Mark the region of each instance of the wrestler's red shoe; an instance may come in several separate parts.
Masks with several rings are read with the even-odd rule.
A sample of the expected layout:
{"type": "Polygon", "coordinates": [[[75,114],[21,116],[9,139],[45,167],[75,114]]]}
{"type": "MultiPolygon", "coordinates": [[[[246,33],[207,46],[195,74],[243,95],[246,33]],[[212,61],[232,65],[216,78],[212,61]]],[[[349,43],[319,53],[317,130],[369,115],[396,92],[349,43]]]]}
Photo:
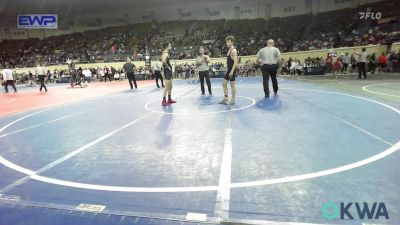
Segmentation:
{"type": "Polygon", "coordinates": [[[176,103],[177,102],[171,99],[169,99],[168,102],[170,104],[176,103]]]}
{"type": "Polygon", "coordinates": [[[171,104],[165,100],[163,100],[161,105],[164,106],[168,106],[171,104]]]}

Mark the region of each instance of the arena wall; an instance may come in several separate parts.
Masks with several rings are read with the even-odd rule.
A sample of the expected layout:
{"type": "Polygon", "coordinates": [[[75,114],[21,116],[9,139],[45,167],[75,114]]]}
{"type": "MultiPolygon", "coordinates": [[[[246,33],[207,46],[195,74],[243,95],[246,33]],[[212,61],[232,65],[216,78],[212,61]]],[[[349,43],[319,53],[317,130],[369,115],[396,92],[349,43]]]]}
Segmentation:
{"type": "Polygon", "coordinates": [[[391,50],[397,53],[398,51],[399,53],[400,47],[400,42],[399,42],[392,44],[391,50]]]}

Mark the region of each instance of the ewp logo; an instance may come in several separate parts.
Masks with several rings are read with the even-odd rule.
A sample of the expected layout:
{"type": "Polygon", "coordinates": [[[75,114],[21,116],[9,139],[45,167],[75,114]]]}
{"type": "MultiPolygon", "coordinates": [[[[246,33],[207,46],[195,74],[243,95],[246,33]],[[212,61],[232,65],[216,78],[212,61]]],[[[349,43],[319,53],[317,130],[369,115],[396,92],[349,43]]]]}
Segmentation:
{"type": "Polygon", "coordinates": [[[58,27],[58,16],[55,14],[23,14],[17,16],[17,28],[24,29],[57,29],[58,27]]]}
{"type": "MultiPolygon", "coordinates": [[[[383,217],[388,220],[389,219],[389,215],[387,211],[386,207],[384,203],[378,203],[374,202],[371,207],[365,202],[362,204],[355,202],[354,205],[359,219],[364,220],[362,219],[367,219],[371,220],[374,219],[376,220],[381,218],[379,217],[383,217]]],[[[354,217],[351,211],[351,207],[353,206],[353,201],[346,204],[342,202],[340,206],[333,202],[328,202],[323,205],[322,210],[322,216],[325,218],[330,220],[335,219],[349,219],[353,221],[354,217]]]]}

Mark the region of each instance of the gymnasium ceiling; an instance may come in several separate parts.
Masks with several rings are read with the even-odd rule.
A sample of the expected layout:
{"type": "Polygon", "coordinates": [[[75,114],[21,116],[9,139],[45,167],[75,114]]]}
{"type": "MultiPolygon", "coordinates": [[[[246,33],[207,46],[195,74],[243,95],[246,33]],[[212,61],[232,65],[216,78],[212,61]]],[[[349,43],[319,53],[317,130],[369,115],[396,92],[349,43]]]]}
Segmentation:
{"type": "MultiPolygon", "coordinates": [[[[90,14],[108,11],[115,11],[121,9],[142,7],[144,8],[159,5],[161,6],[167,4],[174,4],[181,5],[190,2],[198,2],[198,0],[0,0],[0,13],[60,13],[58,14],[67,13],[80,13],[78,14],[86,13],[90,14]]],[[[214,0],[200,0],[204,2],[210,2],[214,0]]]]}

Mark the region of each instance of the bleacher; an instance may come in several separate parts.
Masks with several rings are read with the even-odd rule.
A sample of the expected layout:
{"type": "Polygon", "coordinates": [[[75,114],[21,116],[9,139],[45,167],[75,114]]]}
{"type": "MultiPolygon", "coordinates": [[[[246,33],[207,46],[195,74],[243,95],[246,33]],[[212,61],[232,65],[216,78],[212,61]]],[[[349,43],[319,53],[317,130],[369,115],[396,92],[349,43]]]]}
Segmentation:
{"type": "Polygon", "coordinates": [[[255,54],[264,44],[266,40],[270,38],[274,39],[277,46],[283,52],[289,51],[312,50],[325,48],[374,44],[384,44],[400,40],[400,6],[392,1],[385,1],[364,5],[360,7],[320,13],[316,15],[301,15],[282,18],[272,18],[267,21],[262,19],[189,21],[176,21],[161,23],[147,23],[105,28],[98,30],[91,30],[83,32],[50,37],[43,40],[33,39],[4,41],[0,42],[0,64],[7,64],[13,67],[25,67],[34,65],[38,59],[44,60],[47,64],[58,64],[72,58],[83,62],[100,61],[122,61],[128,56],[133,56],[136,60],[141,58],[146,52],[152,56],[158,56],[161,52],[161,43],[170,42],[173,46],[171,58],[193,58],[199,46],[203,46],[215,57],[224,55],[226,51],[224,38],[228,35],[233,35],[236,39],[235,44],[238,49],[239,55],[243,56],[255,54]],[[374,20],[360,20],[358,12],[371,10],[373,8],[376,12],[381,11],[386,13],[382,17],[391,19],[385,22],[374,20]]]}

